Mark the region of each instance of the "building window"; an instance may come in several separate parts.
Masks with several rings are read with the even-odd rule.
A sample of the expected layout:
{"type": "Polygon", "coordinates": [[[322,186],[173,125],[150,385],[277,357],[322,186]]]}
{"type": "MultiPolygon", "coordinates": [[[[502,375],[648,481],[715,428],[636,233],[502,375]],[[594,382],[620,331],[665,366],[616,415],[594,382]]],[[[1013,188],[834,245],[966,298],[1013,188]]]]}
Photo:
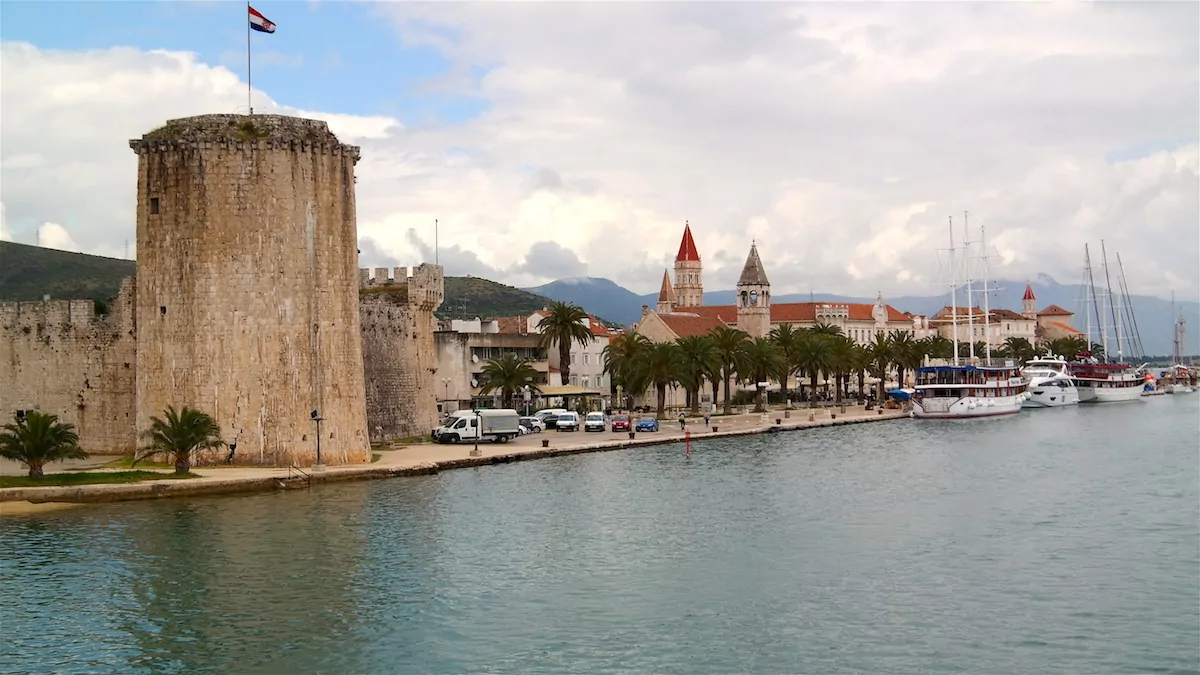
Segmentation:
{"type": "Polygon", "coordinates": [[[578,386],[578,376],[573,375],[571,376],[570,377],[570,386],[578,386]]]}
{"type": "Polygon", "coordinates": [[[571,365],[575,365],[576,363],[576,354],[571,352],[570,357],[570,361],[571,365]]]}
{"type": "Polygon", "coordinates": [[[149,202],[150,214],[155,215],[159,214],[160,210],[160,203],[158,197],[151,197],[149,202]]]}
{"type": "Polygon", "coordinates": [[[583,357],[583,364],[586,365],[590,365],[590,354],[584,352],[583,357]]]}

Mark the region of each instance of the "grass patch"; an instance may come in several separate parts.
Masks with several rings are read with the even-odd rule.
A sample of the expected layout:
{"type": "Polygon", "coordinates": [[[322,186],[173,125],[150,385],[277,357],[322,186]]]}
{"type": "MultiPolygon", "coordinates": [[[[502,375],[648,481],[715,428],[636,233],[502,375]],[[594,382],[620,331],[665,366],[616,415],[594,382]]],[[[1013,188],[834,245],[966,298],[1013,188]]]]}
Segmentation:
{"type": "Polygon", "coordinates": [[[418,435],[399,438],[393,441],[393,445],[416,445],[430,443],[432,439],[427,435],[418,435]]]}
{"type": "Polygon", "coordinates": [[[126,484],[152,480],[171,480],[197,478],[197,474],[190,473],[186,474],[163,473],[137,470],[133,471],[109,472],[80,472],[49,474],[38,478],[24,476],[0,476],[0,488],[25,487],[65,486],[96,484],[126,484]]]}

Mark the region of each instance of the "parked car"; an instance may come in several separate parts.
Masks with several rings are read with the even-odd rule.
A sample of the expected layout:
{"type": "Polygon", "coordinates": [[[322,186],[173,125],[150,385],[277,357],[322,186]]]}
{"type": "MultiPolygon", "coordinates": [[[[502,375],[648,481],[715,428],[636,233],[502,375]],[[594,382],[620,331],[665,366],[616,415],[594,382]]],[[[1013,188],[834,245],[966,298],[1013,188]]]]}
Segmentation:
{"type": "Polygon", "coordinates": [[[578,415],[573,412],[564,412],[556,416],[555,425],[556,430],[560,432],[565,431],[578,431],[580,427],[580,421],[578,415]]]}
{"type": "Polygon", "coordinates": [[[599,412],[592,412],[587,414],[584,423],[584,431],[587,432],[593,431],[598,432],[603,432],[605,429],[605,418],[603,413],[599,412]]]}
{"type": "Polygon", "coordinates": [[[623,431],[628,432],[631,427],[629,415],[619,414],[612,417],[611,428],[613,432],[623,431]]]}
{"type": "Polygon", "coordinates": [[[541,433],[546,427],[543,421],[536,417],[528,416],[524,416],[519,419],[520,424],[526,431],[526,433],[541,433]]]}
{"type": "Polygon", "coordinates": [[[543,424],[545,429],[557,429],[558,413],[546,415],[540,418],[543,424]]]}
{"type": "Polygon", "coordinates": [[[640,432],[655,432],[659,431],[659,424],[658,420],[652,417],[642,417],[637,422],[635,426],[635,431],[640,432]]]}

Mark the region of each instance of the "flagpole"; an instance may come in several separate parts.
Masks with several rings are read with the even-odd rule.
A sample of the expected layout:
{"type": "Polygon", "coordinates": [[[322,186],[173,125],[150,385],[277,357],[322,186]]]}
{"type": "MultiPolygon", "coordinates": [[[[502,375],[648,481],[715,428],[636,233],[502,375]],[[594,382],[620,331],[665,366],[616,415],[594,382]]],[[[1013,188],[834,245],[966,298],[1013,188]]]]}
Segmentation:
{"type": "Polygon", "coordinates": [[[435,265],[440,264],[439,255],[438,232],[438,219],[435,218],[435,265]]]}
{"type": "Polygon", "coordinates": [[[252,97],[252,79],[251,56],[251,31],[249,18],[250,12],[250,2],[247,0],[247,13],[244,17],[247,33],[247,76],[248,90],[247,94],[248,100],[249,114],[253,116],[252,97]]]}

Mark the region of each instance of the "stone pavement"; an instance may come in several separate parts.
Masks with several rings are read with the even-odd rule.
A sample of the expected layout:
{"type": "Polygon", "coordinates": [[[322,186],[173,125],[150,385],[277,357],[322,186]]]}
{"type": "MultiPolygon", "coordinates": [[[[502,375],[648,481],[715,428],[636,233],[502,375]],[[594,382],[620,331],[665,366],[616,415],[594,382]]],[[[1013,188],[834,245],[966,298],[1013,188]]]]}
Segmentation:
{"type": "MultiPolygon", "coordinates": [[[[545,432],[523,436],[508,443],[480,443],[478,456],[472,456],[473,444],[444,445],[428,443],[374,451],[382,455],[379,461],[365,465],[330,466],[320,470],[308,466],[300,472],[287,468],[220,466],[193,468],[200,478],[178,481],[154,481],[131,484],[0,489],[0,502],[105,502],[164,497],[309,487],[312,483],[436,473],[441,470],[683,441],[684,435],[676,421],[661,421],[659,432],[637,433],[632,441],[626,432],[545,432]],[[542,440],[549,441],[548,447],[542,447],[542,440]]],[[[783,411],[771,411],[766,415],[754,413],[712,418],[713,430],[705,427],[702,418],[690,419],[687,428],[694,440],[896,419],[908,415],[898,410],[866,411],[861,407],[847,406],[843,414],[839,408],[793,410],[788,418],[783,411]]],[[[47,473],[74,469],[55,464],[47,467],[47,473]]]]}

